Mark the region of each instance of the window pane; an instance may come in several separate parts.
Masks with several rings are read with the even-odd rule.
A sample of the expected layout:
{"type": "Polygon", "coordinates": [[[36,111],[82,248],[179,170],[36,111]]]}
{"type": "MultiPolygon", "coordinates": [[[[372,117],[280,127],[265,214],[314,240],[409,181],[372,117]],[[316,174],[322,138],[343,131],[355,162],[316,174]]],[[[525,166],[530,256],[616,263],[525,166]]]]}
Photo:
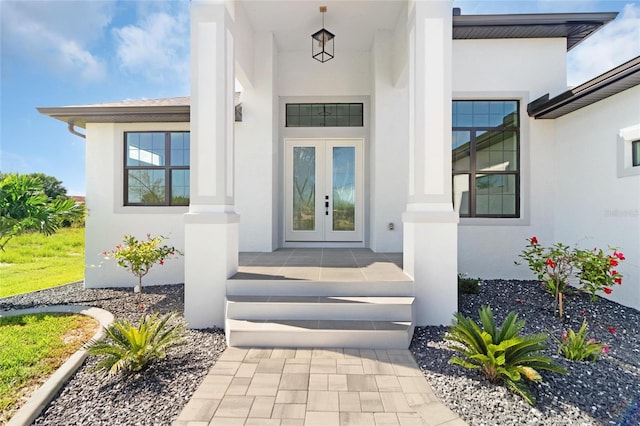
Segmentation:
{"type": "Polygon", "coordinates": [[[311,231],[315,229],[315,167],[316,155],[314,147],[293,147],[293,217],[293,231],[311,231]]]}
{"type": "Polygon", "coordinates": [[[635,166],[640,166],[640,140],[636,141],[632,141],[632,165],[635,166]]]}
{"type": "Polygon", "coordinates": [[[190,185],[190,175],[189,170],[171,170],[171,204],[178,205],[189,205],[190,195],[189,191],[190,185]]]}
{"type": "Polygon", "coordinates": [[[453,125],[455,127],[471,127],[473,123],[473,101],[454,101],[453,104],[454,108],[453,125]]]}
{"type": "Polygon", "coordinates": [[[463,216],[468,215],[470,211],[469,206],[470,193],[469,192],[469,181],[470,175],[466,174],[462,174],[458,175],[453,175],[453,198],[454,210],[463,216]]]}
{"type": "Polygon", "coordinates": [[[515,187],[516,179],[515,175],[492,174],[490,175],[476,175],[476,215],[486,215],[509,216],[515,215],[516,192],[515,187]]]}
{"type": "Polygon", "coordinates": [[[127,203],[158,205],[165,204],[165,173],[164,169],[145,169],[139,170],[128,170],[128,196],[127,203]]]}
{"type": "Polygon", "coordinates": [[[333,153],[332,163],[333,169],[332,178],[333,188],[332,192],[333,196],[333,231],[355,231],[355,147],[333,147],[333,153]]]}
{"type": "Polygon", "coordinates": [[[515,171],[518,167],[515,147],[516,136],[515,132],[487,131],[477,131],[476,136],[476,170],[481,171],[515,171]]]}
{"type": "Polygon", "coordinates": [[[471,132],[467,131],[454,131],[452,137],[452,166],[453,170],[470,170],[470,162],[471,132]]]}
{"type": "Polygon", "coordinates": [[[171,146],[171,165],[176,166],[188,166],[190,158],[190,134],[186,132],[175,132],[170,134],[171,146]]]}
{"type": "Polygon", "coordinates": [[[489,101],[473,101],[473,126],[478,127],[486,127],[490,126],[489,113],[489,101]]]}
{"type": "Polygon", "coordinates": [[[164,166],[165,162],[164,156],[165,150],[164,133],[126,133],[127,143],[127,166],[164,166]]]}

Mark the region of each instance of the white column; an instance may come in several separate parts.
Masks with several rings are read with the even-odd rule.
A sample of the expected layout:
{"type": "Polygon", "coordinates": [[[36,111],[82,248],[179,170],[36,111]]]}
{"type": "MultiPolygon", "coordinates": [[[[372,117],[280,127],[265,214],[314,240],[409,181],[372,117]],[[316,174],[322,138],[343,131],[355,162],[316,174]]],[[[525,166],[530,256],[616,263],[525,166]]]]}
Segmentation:
{"type": "Polygon", "coordinates": [[[185,216],[185,317],[191,328],[201,328],[224,325],[224,299],[226,295],[226,279],[237,272],[238,262],[238,231],[239,217],[234,211],[234,46],[232,28],[232,13],[224,0],[194,0],[191,7],[191,137],[190,204],[189,211],[185,216]]]}
{"type": "Polygon", "coordinates": [[[417,325],[451,324],[452,314],[457,310],[457,229],[458,217],[453,208],[451,196],[451,142],[452,0],[415,0],[409,8],[409,188],[407,209],[403,216],[404,225],[403,246],[405,271],[414,278],[417,304],[417,325]]]}

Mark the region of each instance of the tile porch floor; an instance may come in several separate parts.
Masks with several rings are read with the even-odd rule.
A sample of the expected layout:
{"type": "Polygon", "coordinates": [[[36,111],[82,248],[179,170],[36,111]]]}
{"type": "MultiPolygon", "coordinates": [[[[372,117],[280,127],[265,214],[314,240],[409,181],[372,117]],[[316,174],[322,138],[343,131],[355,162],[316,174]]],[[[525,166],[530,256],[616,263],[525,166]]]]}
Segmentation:
{"type": "Polygon", "coordinates": [[[252,252],[240,252],[239,257],[239,272],[231,279],[335,281],[406,281],[411,279],[402,271],[402,253],[375,253],[369,249],[363,248],[282,248],[270,253],[252,252]]]}

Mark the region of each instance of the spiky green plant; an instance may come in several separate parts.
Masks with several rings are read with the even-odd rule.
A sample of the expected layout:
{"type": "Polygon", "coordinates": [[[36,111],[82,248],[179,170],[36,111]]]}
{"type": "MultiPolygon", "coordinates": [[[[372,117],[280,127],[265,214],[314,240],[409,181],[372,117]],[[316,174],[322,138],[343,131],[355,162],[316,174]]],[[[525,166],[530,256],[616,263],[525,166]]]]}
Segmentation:
{"type": "Polygon", "coordinates": [[[168,324],[171,319],[175,317],[175,313],[168,314],[158,319],[158,312],[150,316],[145,315],[137,327],[133,325],[126,319],[116,321],[105,329],[105,335],[102,339],[90,342],[87,349],[90,354],[104,357],[97,364],[96,369],[106,375],[126,374],[141,371],[153,360],[165,358],[168,350],[184,343],[185,326],[183,322],[168,324]]]}
{"type": "Polygon", "coordinates": [[[561,373],[566,372],[562,367],[555,365],[551,359],[539,352],[547,348],[544,344],[547,338],[546,334],[524,335],[517,335],[525,324],[525,320],[518,320],[515,312],[510,312],[501,326],[497,327],[490,307],[484,305],[479,311],[482,328],[469,317],[465,318],[461,313],[454,313],[455,320],[445,339],[455,343],[451,348],[463,356],[453,356],[449,362],[470,369],[481,369],[486,379],[493,383],[503,383],[514,392],[520,395],[532,406],[535,402],[535,398],[526,384],[521,381],[522,376],[534,382],[542,382],[542,377],[537,370],[546,370],[561,373]]]}
{"type": "Polygon", "coordinates": [[[567,332],[563,332],[559,341],[559,345],[558,352],[562,354],[567,359],[575,361],[597,361],[601,353],[609,353],[609,346],[605,343],[599,342],[594,339],[588,339],[586,334],[587,326],[586,320],[584,320],[579,330],[575,333],[571,328],[567,332]]]}

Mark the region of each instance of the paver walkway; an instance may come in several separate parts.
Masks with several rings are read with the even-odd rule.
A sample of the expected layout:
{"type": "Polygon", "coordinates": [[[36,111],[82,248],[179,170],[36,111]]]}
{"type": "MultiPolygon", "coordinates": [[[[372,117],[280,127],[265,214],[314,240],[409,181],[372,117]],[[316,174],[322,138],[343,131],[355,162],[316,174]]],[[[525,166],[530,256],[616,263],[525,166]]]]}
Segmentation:
{"type": "Polygon", "coordinates": [[[316,349],[245,349],[232,347],[225,350],[176,420],[173,426],[236,425],[317,425],[321,426],[344,425],[400,425],[437,425],[460,426],[467,424],[438,400],[408,350],[316,349]]]}

